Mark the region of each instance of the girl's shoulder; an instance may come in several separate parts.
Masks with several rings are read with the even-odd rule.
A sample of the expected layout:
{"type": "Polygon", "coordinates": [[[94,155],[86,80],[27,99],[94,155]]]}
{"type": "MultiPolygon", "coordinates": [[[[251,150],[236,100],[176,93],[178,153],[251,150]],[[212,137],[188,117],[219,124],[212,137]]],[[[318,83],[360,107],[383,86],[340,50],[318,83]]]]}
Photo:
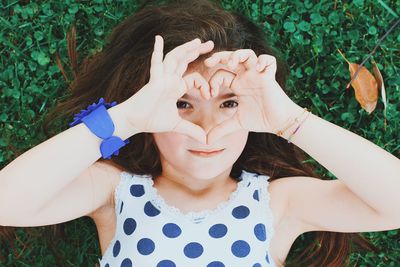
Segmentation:
{"type": "Polygon", "coordinates": [[[122,173],[127,172],[127,170],[121,166],[111,161],[99,160],[94,163],[91,168],[91,172],[95,177],[98,176],[104,177],[100,179],[95,179],[96,183],[96,191],[97,195],[103,198],[106,198],[107,200],[104,205],[104,206],[92,212],[89,216],[93,218],[105,208],[114,207],[115,205],[115,190],[121,181],[122,173]]]}
{"type": "Polygon", "coordinates": [[[119,174],[124,171],[127,172],[127,169],[126,169],[118,164],[114,162],[113,161],[100,159],[93,164],[97,166],[100,168],[107,169],[107,170],[116,172],[119,174]]]}

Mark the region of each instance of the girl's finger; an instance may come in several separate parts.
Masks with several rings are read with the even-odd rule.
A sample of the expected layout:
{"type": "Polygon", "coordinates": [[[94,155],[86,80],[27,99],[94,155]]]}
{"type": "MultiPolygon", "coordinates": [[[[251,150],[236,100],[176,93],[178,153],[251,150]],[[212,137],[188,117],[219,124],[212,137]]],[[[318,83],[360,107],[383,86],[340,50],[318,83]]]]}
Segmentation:
{"type": "Polygon", "coordinates": [[[161,36],[157,35],[156,34],[153,52],[151,57],[150,76],[153,79],[161,76],[161,75],[163,71],[163,63],[162,65],[163,57],[163,39],[161,36]]]}
{"type": "Polygon", "coordinates": [[[200,54],[204,54],[210,52],[214,47],[214,42],[211,40],[210,40],[206,42],[201,44],[201,45],[198,49],[200,53],[200,54]]]}
{"type": "Polygon", "coordinates": [[[187,52],[192,50],[197,47],[202,44],[201,43],[200,39],[196,38],[196,39],[176,47],[172,50],[165,56],[164,63],[164,69],[166,73],[174,73],[178,65],[181,58],[185,56],[187,52]]]}
{"type": "Polygon", "coordinates": [[[196,48],[197,47],[201,44],[201,40],[198,38],[196,38],[192,40],[176,47],[172,50],[169,52],[172,54],[182,55],[183,52],[185,52],[185,53],[196,48]]]}
{"type": "Polygon", "coordinates": [[[214,43],[211,41],[207,41],[194,49],[187,52],[186,53],[181,59],[182,63],[187,65],[188,64],[194,60],[199,57],[200,54],[204,54],[210,52],[214,47],[214,43]]]}
{"type": "Polygon", "coordinates": [[[213,144],[221,138],[228,134],[232,133],[239,130],[243,129],[236,115],[235,116],[231,118],[226,120],[220,124],[219,124],[210,130],[207,135],[207,144],[213,144]]]}
{"type": "Polygon", "coordinates": [[[214,67],[216,64],[221,63],[226,65],[232,70],[236,70],[238,64],[242,62],[246,69],[255,68],[257,61],[257,57],[254,51],[250,49],[241,49],[234,51],[226,51],[218,52],[214,54],[209,58],[204,61],[204,64],[209,67],[214,67]]]}
{"type": "MultiPolygon", "coordinates": [[[[167,73],[173,73],[173,70],[183,73],[186,71],[188,64],[197,58],[201,54],[211,52],[215,44],[211,41],[207,41],[206,43],[201,43],[197,45],[192,49],[184,48],[184,51],[180,50],[172,51],[166,56],[166,60],[164,62],[166,66],[167,73]]],[[[198,40],[200,39],[195,39],[198,40]]]]}
{"type": "Polygon", "coordinates": [[[260,55],[258,61],[257,65],[259,65],[261,66],[256,69],[260,72],[269,71],[274,75],[275,75],[277,68],[276,62],[276,58],[270,55],[268,55],[262,54],[264,55],[260,55]]]}
{"type": "MultiPolygon", "coordinates": [[[[257,57],[254,51],[250,49],[242,49],[234,52],[236,60],[239,59],[239,61],[238,63],[243,63],[246,69],[252,69],[256,67],[257,59],[257,57]]],[[[232,63],[236,64],[234,65],[235,69],[237,66],[237,61],[236,61],[232,63]]]]}
{"type": "Polygon", "coordinates": [[[204,144],[206,144],[207,140],[207,138],[206,134],[202,128],[201,127],[186,120],[182,119],[175,127],[173,130],[174,131],[179,133],[184,134],[193,138],[204,144]]]}
{"type": "Polygon", "coordinates": [[[199,89],[201,94],[205,99],[209,100],[210,98],[209,89],[209,85],[207,81],[205,80],[201,74],[197,72],[193,72],[193,73],[187,75],[183,77],[184,81],[185,81],[187,90],[189,90],[193,88],[195,88],[199,89]]]}
{"type": "Polygon", "coordinates": [[[231,70],[235,70],[237,67],[240,61],[239,55],[238,54],[234,52],[231,56],[231,57],[228,62],[228,66],[231,70]]]}
{"type": "Polygon", "coordinates": [[[227,64],[233,51],[220,51],[222,52],[217,52],[215,53],[210,57],[204,60],[204,64],[209,67],[214,67],[217,63],[227,64]]]}
{"type": "Polygon", "coordinates": [[[211,88],[211,97],[215,97],[219,94],[220,88],[225,87],[230,88],[231,84],[232,84],[233,80],[236,76],[235,74],[226,70],[220,69],[213,74],[213,75],[210,79],[209,83],[211,88]]]}
{"type": "Polygon", "coordinates": [[[208,42],[202,44],[198,47],[186,53],[185,57],[182,58],[178,63],[177,70],[176,68],[176,73],[180,76],[182,76],[187,69],[188,65],[192,62],[199,57],[200,53],[201,54],[207,53],[213,50],[214,45],[212,41],[208,41],[208,42]]]}
{"type": "Polygon", "coordinates": [[[177,66],[175,71],[177,75],[181,77],[186,71],[188,67],[189,63],[196,59],[200,54],[198,50],[194,50],[189,53],[188,53],[186,58],[178,63],[178,66],[177,66]]]}

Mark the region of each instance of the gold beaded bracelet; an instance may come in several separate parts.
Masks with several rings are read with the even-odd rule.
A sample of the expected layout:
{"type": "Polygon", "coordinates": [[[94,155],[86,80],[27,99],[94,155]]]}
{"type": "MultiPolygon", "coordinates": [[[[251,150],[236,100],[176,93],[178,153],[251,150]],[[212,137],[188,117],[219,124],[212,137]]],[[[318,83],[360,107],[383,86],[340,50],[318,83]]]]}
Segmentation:
{"type": "Polygon", "coordinates": [[[291,123],[283,129],[278,131],[277,131],[276,135],[278,136],[282,136],[286,130],[293,126],[294,124],[298,123],[299,119],[300,118],[304,115],[303,114],[307,112],[308,113],[305,119],[301,121],[297,128],[292,133],[289,137],[288,139],[288,143],[292,143],[290,141],[291,137],[295,134],[301,125],[307,118],[311,112],[309,112],[307,108],[303,108],[303,112],[300,116],[295,118],[292,123],[291,123]]]}
{"type": "Polygon", "coordinates": [[[311,112],[307,112],[307,115],[300,123],[288,138],[288,140],[287,138],[288,143],[292,143],[290,141],[291,139],[298,130],[305,120],[307,119],[311,112]]]}
{"type": "MultiPolygon", "coordinates": [[[[285,131],[289,128],[295,123],[298,122],[298,118],[295,118],[293,122],[283,129],[278,131],[277,131],[276,135],[278,136],[282,136],[285,131]]],[[[303,112],[299,117],[301,117],[307,110],[307,108],[305,108],[304,107],[303,112]]]]}

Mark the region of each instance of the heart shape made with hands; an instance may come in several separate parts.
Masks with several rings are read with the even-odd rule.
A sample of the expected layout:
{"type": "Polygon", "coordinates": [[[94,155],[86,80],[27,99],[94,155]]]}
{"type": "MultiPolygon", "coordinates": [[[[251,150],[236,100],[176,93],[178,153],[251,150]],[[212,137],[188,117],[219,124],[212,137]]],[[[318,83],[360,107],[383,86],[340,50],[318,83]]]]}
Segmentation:
{"type": "MultiPolygon", "coordinates": [[[[228,51],[216,52],[210,57],[204,60],[205,66],[211,68],[220,63],[227,67],[228,70],[222,69],[218,69],[211,77],[209,81],[210,96],[214,97],[218,95],[221,87],[226,87],[233,91],[239,98],[239,104],[236,113],[230,118],[217,125],[208,132],[207,137],[207,143],[211,144],[222,137],[230,133],[240,130],[245,130],[255,132],[260,132],[275,133],[289,119],[301,113],[303,109],[291,100],[286,94],[277,82],[275,78],[277,67],[275,58],[269,55],[263,54],[257,57],[254,51],[250,49],[242,49],[234,51],[228,51]]],[[[203,91],[203,96],[207,97],[203,91]]]]}

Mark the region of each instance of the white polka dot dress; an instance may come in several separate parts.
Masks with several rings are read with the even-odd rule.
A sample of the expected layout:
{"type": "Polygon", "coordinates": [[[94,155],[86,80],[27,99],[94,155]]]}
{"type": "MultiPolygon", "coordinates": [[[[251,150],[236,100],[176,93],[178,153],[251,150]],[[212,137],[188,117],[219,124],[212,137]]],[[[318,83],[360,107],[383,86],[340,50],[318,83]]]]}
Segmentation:
{"type": "Polygon", "coordinates": [[[158,193],[150,176],[146,175],[137,175],[127,172],[121,172],[121,180],[116,189],[115,197],[117,220],[116,232],[104,255],[99,261],[101,267],[224,267],[238,266],[243,267],[259,267],[276,266],[270,255],[269,246],[274,230],[272,226],[273,216],[269,205],[268,176],[247,172],[243,170],[236,190],[232,192],[228,200],[219,204],[216,209],[196,212],[183,213],[175,207],[168,205],[158,193]]]}

